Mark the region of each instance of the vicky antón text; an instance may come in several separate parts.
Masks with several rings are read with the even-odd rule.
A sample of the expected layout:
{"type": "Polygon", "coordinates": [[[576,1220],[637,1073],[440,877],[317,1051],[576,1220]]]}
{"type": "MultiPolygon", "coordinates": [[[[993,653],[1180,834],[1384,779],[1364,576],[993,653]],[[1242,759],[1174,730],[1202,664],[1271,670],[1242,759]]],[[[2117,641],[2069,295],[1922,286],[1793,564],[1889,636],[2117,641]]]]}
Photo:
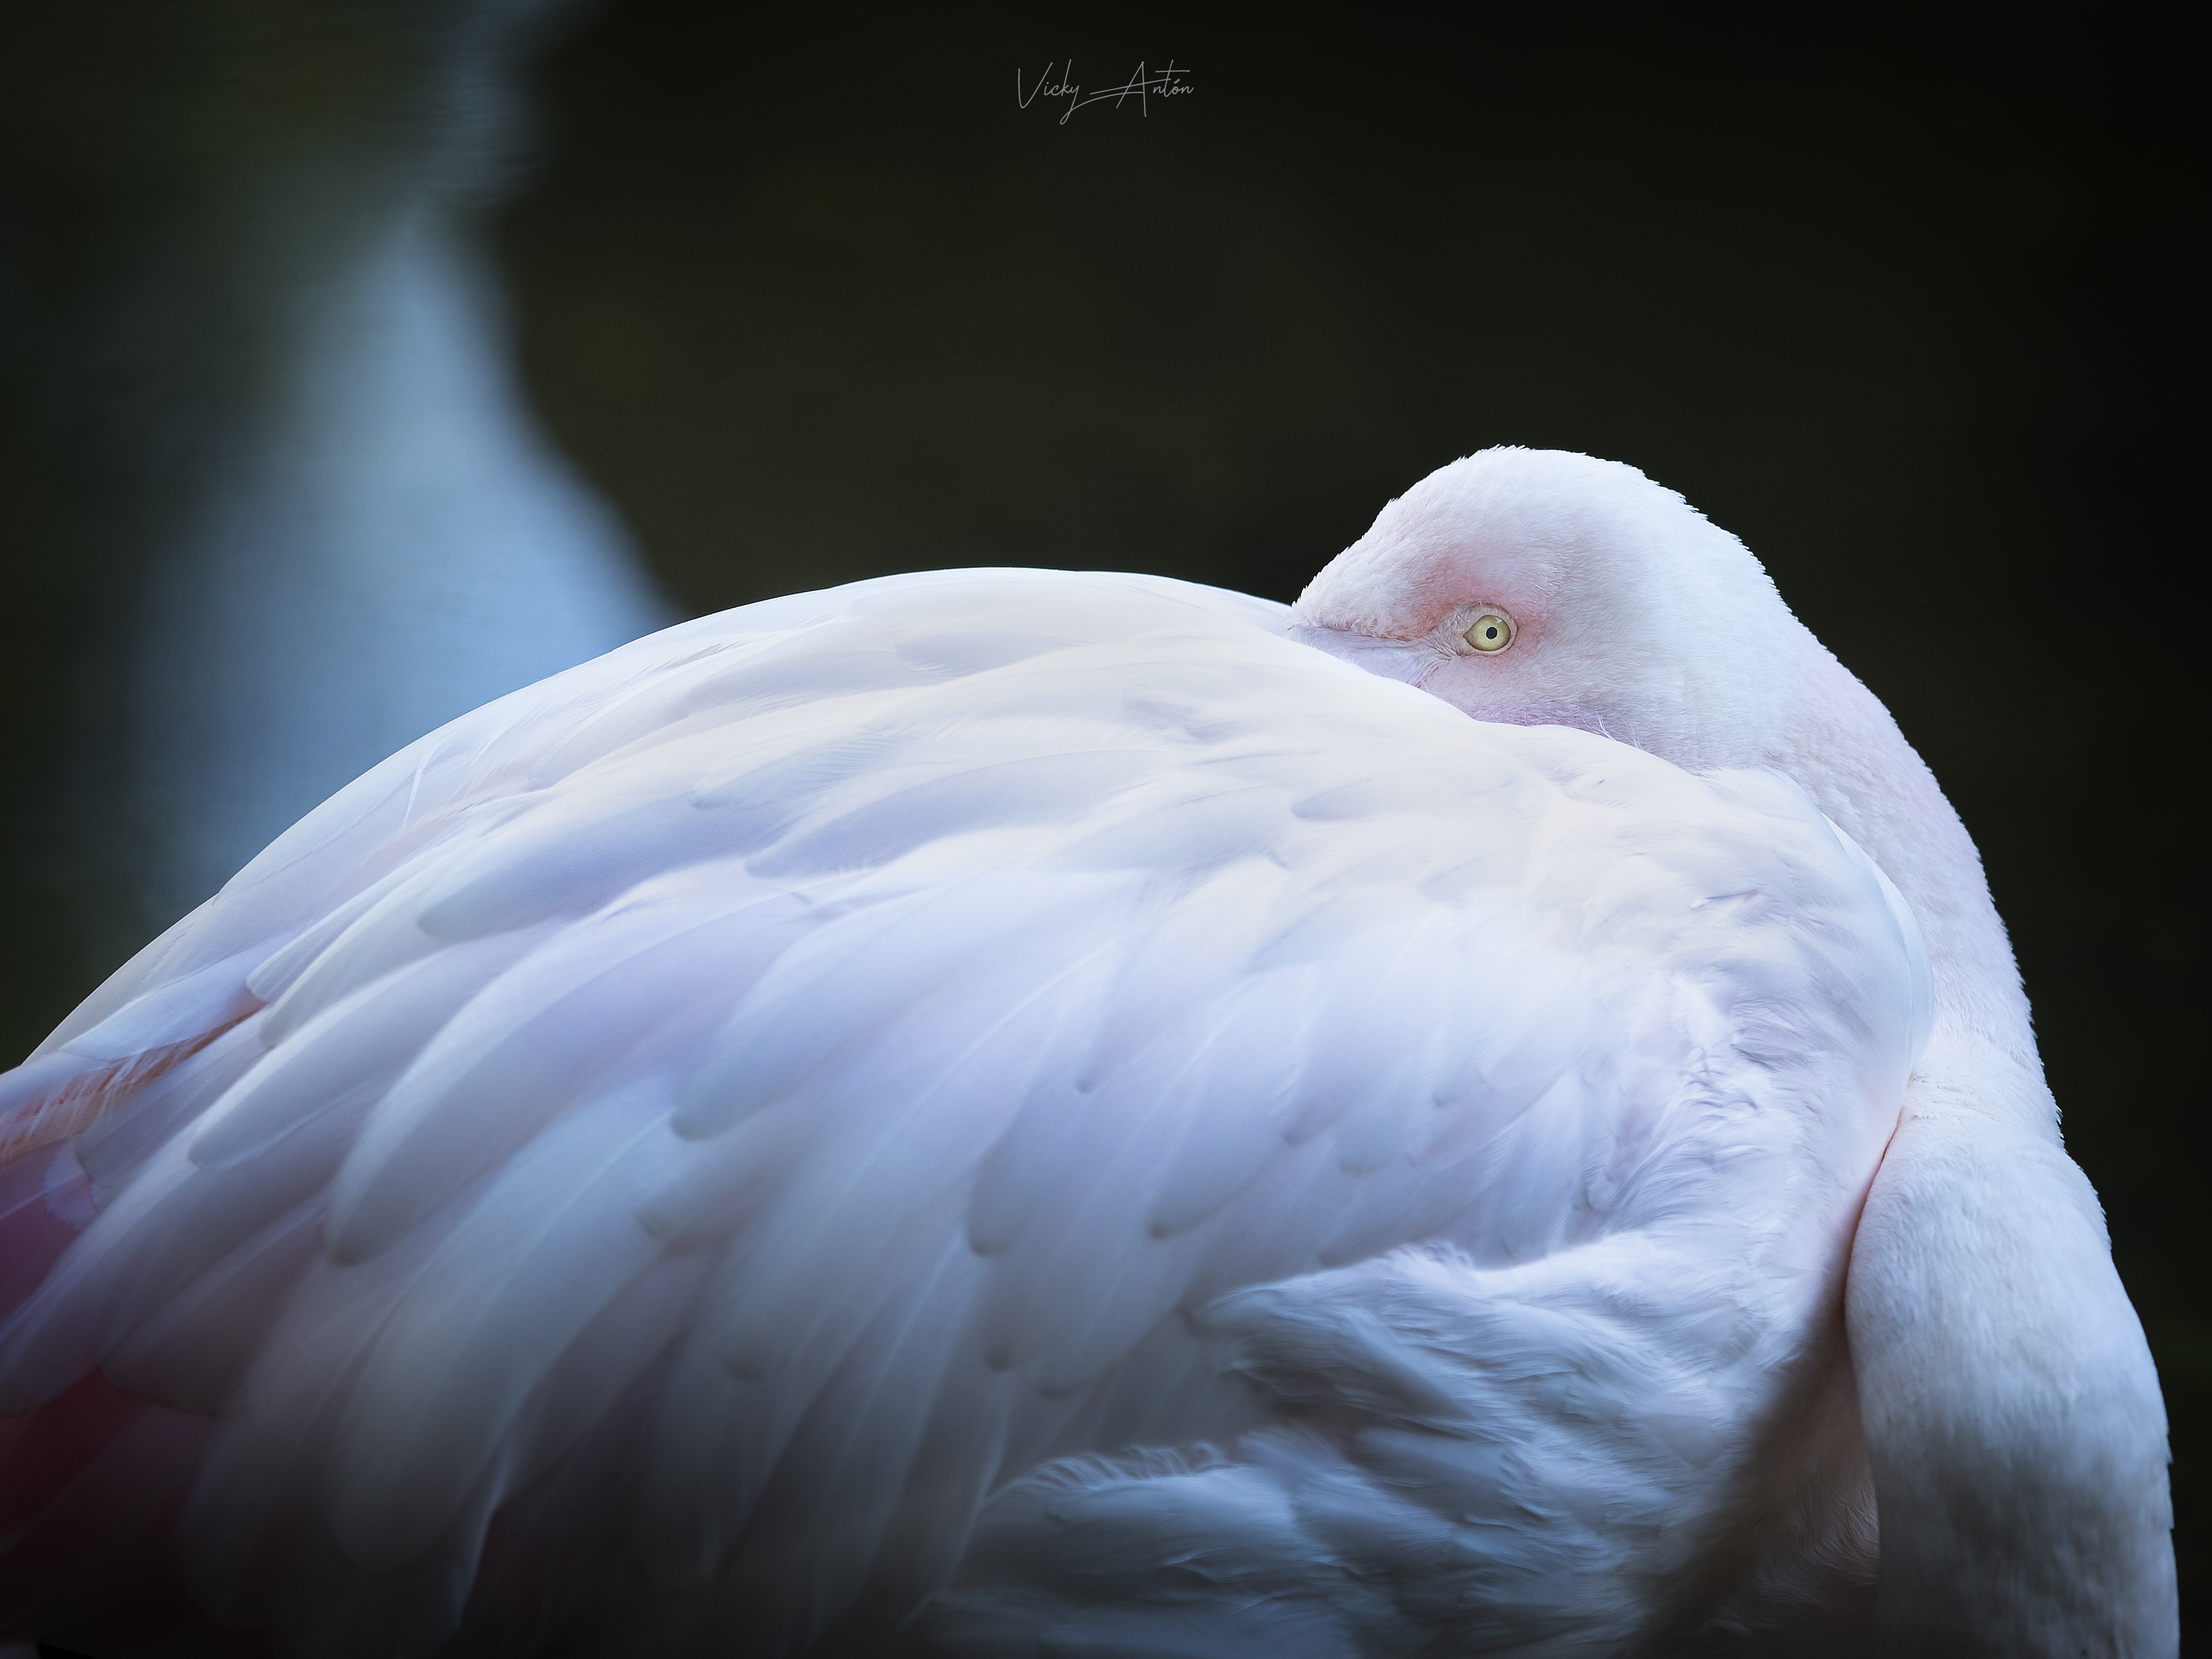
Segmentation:
{"type": "Polygon", "coordinates": [[[1033,84],[1018,67],[1017,76],[1018,106],[1026,111],[1040,97],[1065,103],[1058,124],[1064,125],[1078,108],[1110,100],[1117,108],[1133,100],[1142,113],[1148,115],[1150,100],[1187,96],[1195,90],[1188,80],[1189,70],[1177,66],[1172,59],[1163,70],[1151,71],[1140,62],[1127,82],[1087,94],[1075,81],[1073,60],[1063,66],[1052,63],[1033,84]]]}

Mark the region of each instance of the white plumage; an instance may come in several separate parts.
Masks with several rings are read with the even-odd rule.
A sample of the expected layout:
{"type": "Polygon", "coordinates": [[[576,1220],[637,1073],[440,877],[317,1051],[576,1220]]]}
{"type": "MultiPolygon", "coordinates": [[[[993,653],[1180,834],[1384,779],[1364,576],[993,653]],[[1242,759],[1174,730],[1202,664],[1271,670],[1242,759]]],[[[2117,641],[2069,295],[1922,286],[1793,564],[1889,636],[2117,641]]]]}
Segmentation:
{"type": "MultiPolygon", "coordinates": [[[[1,1620],[92,1653],[141,1628],[265,1630],[281,1653],[1387,1654],[1852,1649],[1875,1615],[1875,1512],[1844,1316],[1855,1228],[1922,1054],[1960,1043],[1954,926],[1803,769],[1727,747],[1696,682],[1730,677],[1726,577],[1683,559],[1690,627],[1584,697],[1594,731],[1468,719],[1472,676],[1577,650],[1574,582],[1511,584],[1547,559],[1662,628],[1678,621],[1560,536],[1395,635],[1427,591],[1405,519],[1455,488],[1495,538],[1498,498],[1628,501],[1668,534],[1735,550],[1760,605],[1795,628],[1737,545],[1624,468],[1493,451],[1398,502],[1298,610],[1157,578],[998,570],[900,577],[748,607],[666,630],[483,708],[408,748],[325,803],[112,980],[0,1087],[14,1159],[0,1169],[0,1413],[1,1620]],[[1495,663],[1449,647],[1461,608],[1514,602],[1522,635],[1495,663]]],[[[2087,1614],[1899,1603],[1881,1554],[1890,1632],[2106,1630],[2121,1651],[2160,1644],[2154,1536],[2137,1526],[2087,1614]]],[[[2075,1314],[2119,1417],[2142,1405],[2102,1261],[2075,1314]]],[[[2151,1522],[2164,1498],[2160,1425],[2111,1426],[2104,1480],[2151,1522]]],[[[1858,1358],[1880,1480],[1892,1390],[1858,1358]]],[[[1512,719],[1573,715],[1557,685],[1527,680],[1512,719]]],[[[1923,1382],[1972,1355],[1909,1360],[1923,1382]]]]}

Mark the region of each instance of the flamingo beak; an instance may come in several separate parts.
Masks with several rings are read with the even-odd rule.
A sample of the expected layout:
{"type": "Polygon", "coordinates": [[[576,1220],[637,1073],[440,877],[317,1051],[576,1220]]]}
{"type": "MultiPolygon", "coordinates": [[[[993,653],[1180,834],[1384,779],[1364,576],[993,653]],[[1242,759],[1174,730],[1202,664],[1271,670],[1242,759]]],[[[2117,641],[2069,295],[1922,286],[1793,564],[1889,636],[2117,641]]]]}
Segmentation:
{"type": "Polygon", "coordinates": [[[1295,622],[1285,631],[1287,640],[1325,652],[1376,676],[1419,687],[1444,659],[1425,641],[1378,639],[1361,633],[1295,622]]]}

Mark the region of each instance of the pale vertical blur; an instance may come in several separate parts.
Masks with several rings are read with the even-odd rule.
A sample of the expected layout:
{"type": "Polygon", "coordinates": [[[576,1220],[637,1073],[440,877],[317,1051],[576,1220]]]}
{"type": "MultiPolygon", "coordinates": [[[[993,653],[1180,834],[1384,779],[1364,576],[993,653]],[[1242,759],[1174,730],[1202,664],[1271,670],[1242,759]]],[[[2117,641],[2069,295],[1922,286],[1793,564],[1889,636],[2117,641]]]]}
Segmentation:
{"type": "Polygon", "coordinates": [[[617,517],[555,450],[519,389],[501,283],[479,246],[482,216],[524,170],[530,127],[514,88],[519,67],[568,7],[528,0],[105,3],[11,18],[0,77],[0,406],[14,441],[0,471],[6,539],[4,854],[11,945],[7,1036],[20,1048],[119,958],[205,897],[299,815],[380,758],[455,715],[672,620],[617,517]]]}
{"type": "Polygon", "coordinates": [[[297,816],[383,757],[455,715],[672,620],[653,594],[615,518],[551,449],[515,392],[498,299],[466,234],[433,203],[409,202],[354,264],[303,303],[273,418],[159,550],[137,622],[130,775],[141,815],[163,827],[133,875],[150,915],[179,915],[206,896],[297,816]]]}

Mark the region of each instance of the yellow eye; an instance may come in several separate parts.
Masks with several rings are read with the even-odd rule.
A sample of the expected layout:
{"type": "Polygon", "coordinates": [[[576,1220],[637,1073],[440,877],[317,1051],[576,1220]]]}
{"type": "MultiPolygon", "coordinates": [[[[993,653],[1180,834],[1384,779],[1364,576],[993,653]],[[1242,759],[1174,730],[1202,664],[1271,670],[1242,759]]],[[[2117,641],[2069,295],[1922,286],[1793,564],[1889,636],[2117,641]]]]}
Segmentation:
{"type": "Polygon", "coordinates": [[[1465,632],[1468,645],[1479,653],[1493,653],[1503,651],[1511,644],[1515,629],[1511,619],[1500,611],[1486,610],[1476,616],[1465,632]]]}

